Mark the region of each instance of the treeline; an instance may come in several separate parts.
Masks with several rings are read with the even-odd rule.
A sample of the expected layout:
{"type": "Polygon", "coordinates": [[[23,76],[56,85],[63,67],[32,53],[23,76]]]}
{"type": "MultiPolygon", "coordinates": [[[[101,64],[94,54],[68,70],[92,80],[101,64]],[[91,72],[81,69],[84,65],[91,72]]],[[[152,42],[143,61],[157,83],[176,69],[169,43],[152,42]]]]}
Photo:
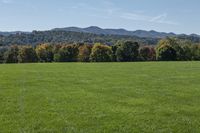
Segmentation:
{"type": "Polygon", "coordinates": [[[24,45],[21,46],[15,45],[3,47],[0,48],[0,63],[21,63],[44,62],[123,62],[146,61],[183,61],[200,60],[200,45],[190,43],[192,42],[183,41],[173,38],[168,38],[160,41],[155,47],[151,46],[145,46],[141,45],[137,42],[129,41],[119,41],[114,45],[111,46],[99,43],[96,43],[93,45],[81,43],[77,44],[58,44],[54,45],[46,44],[37,45],[36,47],[24,45]]]}

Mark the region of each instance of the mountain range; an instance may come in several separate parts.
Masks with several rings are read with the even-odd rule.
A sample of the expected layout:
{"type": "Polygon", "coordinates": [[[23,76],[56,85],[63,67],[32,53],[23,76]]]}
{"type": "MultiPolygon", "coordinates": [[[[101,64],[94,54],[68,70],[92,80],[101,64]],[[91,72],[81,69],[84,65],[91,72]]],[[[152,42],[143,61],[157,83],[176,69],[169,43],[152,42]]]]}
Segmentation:
{"type": "MultiPolygon", "coordinates": [[[[95,26],[89,26],[91,27],[83,28],[75,27],[57,28],[50,30],[51,31],[60,31],[75,32],[86,33],[90,33],[100,35],[116,35],[133,36],[145,38],[161,38],[170,37],[181,36],[185,36],[200,37],[200,35],[194,34],[189,35],[183,34],[176,34],[171,32],[171,33],[162,32],[158,32],[153,30],[149,31],[143,30],[130,31],[123,29],[105,29],[95,26]]],[[[14,32],[0,32],[0,35],[9,36],[7,35],[16,34],[25,33],[27,34],[32,32],[28,32],[16,31],[14,32]]]]}
{"type": "Polygon", "coordinates": [[[70,31],[74,32],[89,33],[97,34],[110,35],[119,35],[134,36],[148,38],[163,38],[167,37],[184,36],[191,36],[200,37],[199,35],[195,34],[188,35],[184,34],[176,34],[171,32],[171,33],[162,32],[158,32],[153,30],[149,31],[143,30],[130,31],[123,29],[103,29],[99,27],[95,26],[91,26],[86,28],[73,27],[59,28],[51,29],[54,31],[70,31]]]}

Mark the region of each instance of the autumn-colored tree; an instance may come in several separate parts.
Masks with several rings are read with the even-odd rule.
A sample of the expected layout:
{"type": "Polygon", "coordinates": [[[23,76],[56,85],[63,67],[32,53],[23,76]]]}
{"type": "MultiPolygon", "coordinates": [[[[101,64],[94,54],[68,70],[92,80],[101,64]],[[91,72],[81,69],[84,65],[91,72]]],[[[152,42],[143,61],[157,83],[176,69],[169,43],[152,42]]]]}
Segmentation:
{"type": "Polygon", "coordinates": [[[85,44],[80,46],[79,46],[78,50],[79,48],[78,61],[83,62],[89,62],[90,60],[90,56],[92,48],[92,46],[90,45],[85,44]]]}
{"type": "Polygon", "coordinates": [[[58,53],[58,52],[62,46],[62,44],[57,44],[53,46],[53,52],[54,54],[58,53]]]}
{"type": "Polygon", "coordinates": [[[54,56],[53,51],[53,46],[48,44],[41,44],[42,45],[38,45],[36,48],[36,53],[38,58],[40,62],[52,62],[53,60],[53,54],[54,56]]]}
{"type": "Polygon", "coordinates": [[[18,61],[21,63],[26,63],[37,62],[37,55],[33,47],[31,46],[21,46],[19,49],[18,57],[18,61]]]}
{"type": "Polygon", "coordinates": [[[90,56],[90,60],[93,62],[108,62],[112,61],[112,51],[110,47],[106,45],[103,45],[99,43],[97,43],[93,46],[92,51],[90,56]]]}
{"type": "Polygon", "coordinates": [[[139,51],[140,59],[143,61],[152,61],[156,60],[156,52],[154,48],[155,47],[146,46],[142,46],[144,47],[141,47],[139,51]]]}

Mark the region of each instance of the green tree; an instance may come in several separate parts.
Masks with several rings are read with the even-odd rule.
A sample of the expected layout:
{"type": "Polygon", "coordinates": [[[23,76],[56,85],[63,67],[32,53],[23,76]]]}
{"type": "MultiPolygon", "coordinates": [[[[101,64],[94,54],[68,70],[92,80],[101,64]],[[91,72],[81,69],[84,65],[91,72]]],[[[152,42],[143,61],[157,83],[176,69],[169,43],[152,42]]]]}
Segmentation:
{"type": "Polygon", "coordinates": [[[184,51],[184,47],[182,46],[186,45],[183,43],[185,42],[176,38],[165,38],[167,39],[163,39],[160,41],[159,42],[157,47],[159,48],[160,47],[163,45],[167,45],[174,49],[176,52],[176,57],[175,61],[176,60],[180,61],[185,60],[186,56],[185,58],[185,52],[187,51],[184,51]]]}
{"type": "Polygon", "coordinates": [[[189,43],[188,44],[184,44],[180,47],[182,47],[182,54],[183,52],[182,56],[183,54],[182,59],[184,61],[188,61],[192,60],[193,55],[192,51],[192,47],[193,45],[189,43]]]}
{"type": "Polygon", "coordinates": [[[55,55],[54,53],[54,61],[59,62],[75,62],[77,61],[78,51],[78,47],[75,45],[65,45],[61,47],[55,55]]]}
{"type": "Polygon", "coordinates": [[[122,42],[118,44],[117,43],[118,47],[116,51],[116,57],[117,61],[121,62],[125,62],[136,61],[138,59],[139,51],[139,44],[136,42],[128,41],[124,41],[126,42],[122,42]]]}
{"type": "Polygon", "coordinates": [[[116,53],[118,46],[117,45],[113,45],[111,46],[112,54],[112,61],[115,62],[117,61],[116,53]]]}
{"type": "Polygon", "coordinates": [[[162,44],[164,45],[159,45],[161,46],[157,47],[156,52],[156,56],[157,60],[162,61],[175,61],[177,58],[176,50],[171,46],[166,44],[162,44]]]}
{"type": "Polygon", "coordinates": [[[110,47],[106,45],[103,45],[99,43],[97,43],[93,46],[92,51],[90,56],[90,60],[93,62],[108,62],[112,61],[112,51],[110,47]]]}
{"type": "Polygon", "coordinates": [[[37,62],[37,55],[33,47],[31,46],[23,46],[19,48],[18,61],[21,63],[26,63],[37,62]]]}
{"type": "Polygon", "coordinates": [[[5,53],[8,49],[8,47],[0,47],[0,63],[4,63],[4,55],[5,53]]]}
{"type": "Polygon", "coordinates": [[[53,56],[54,56],[53,52],[53,48],[52,45],[46,44],[40,44],[42,45],[38,45],[36,48],[36,53],[38,58],[40,62],[52,62],[53,60],[53,56]]]}
{"type": "Polygon", "coordinates": [[[17,63],[18,61],[18,57],[17,59],[19,49],[17,45],[12,45],[14,46],[10,46],[6,52],[4,54],[4,62],[7,63],[17,63]]]}
{"type": "Polygon", "coordinates": [[[192,58],[191,56],[192,59],[191,60],[199,61],[200,59],[200,45],[192,45],[191,48],[192,58]]]}

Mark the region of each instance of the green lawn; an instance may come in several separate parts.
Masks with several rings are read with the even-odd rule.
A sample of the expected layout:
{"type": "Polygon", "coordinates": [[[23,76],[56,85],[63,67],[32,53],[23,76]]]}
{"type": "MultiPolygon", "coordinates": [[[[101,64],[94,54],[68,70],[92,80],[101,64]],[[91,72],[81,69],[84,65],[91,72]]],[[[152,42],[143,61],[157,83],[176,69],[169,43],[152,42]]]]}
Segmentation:
{"type": "Polygon", "coordinates": [[[57,133],[130,133],[136,132],[141,133],[145,132],[160,133],[200,133],[200,62],[154,62],[150,63],[94,63],[83,64],[79,63],[51,64],[18,64],[0,65],[0,133],[38,133],[36,132],[44,133],[48,132],[57,133]]]}

